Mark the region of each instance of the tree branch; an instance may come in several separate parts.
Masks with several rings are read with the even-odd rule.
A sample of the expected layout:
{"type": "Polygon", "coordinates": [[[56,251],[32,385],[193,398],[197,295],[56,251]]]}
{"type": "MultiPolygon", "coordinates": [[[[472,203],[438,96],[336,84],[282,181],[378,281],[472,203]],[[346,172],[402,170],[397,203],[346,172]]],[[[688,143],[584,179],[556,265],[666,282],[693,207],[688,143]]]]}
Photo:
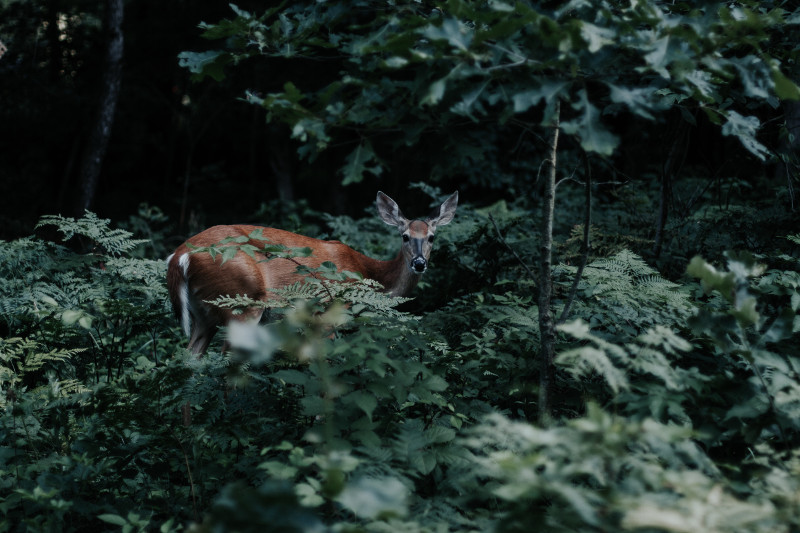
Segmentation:
{"type": "Polygon", "coordinates": [[[588,260],[590,245],[589,240],[590,236],[591,214],[591,204],[592,196],[591,189],[592,185],[591,166],[589,161],[588,154],[584,152],[584,156],[585,172],[586,176],[585,181],[585,198],[584,227],[583,238],[581,246],[581,261],[572,284],[567,301],[556,324],[563,324],[568,314],[571,306],[576,296],[579,283],[588,260]]]}
{"type": "Polygon", "coordinates": [[[532,280],[536,283],[536,277],[535,275],[528,266],[512,247],[508,244],[504,238],[498,225],[495,220],[491,214],[488,214],[489,218],[493,225],[501,241],[511,252],[526,271],[532,280]]]}

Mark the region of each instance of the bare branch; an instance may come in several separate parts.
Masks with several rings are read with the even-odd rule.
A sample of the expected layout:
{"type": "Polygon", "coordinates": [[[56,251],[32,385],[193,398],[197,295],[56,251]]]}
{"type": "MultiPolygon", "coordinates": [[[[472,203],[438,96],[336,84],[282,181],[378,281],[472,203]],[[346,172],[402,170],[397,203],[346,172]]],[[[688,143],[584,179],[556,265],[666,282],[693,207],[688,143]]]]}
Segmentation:
{"type": "Polygon", "coordinates": [[[526,271],[535,284],[536,282],[536,277],[535,275],[523,260],[517,253],[506,241],[501,232],[499,227],[494,218],[490,213],[489,218],[493,225],[497,233],[500,240],[511,252],[526,271]]]}
{"type": "Polygon", "coordinates": [[[583,239],[581,245],[581,262],[575,275],[567,301],[557,322],[558,325],[564,323],[569,313],[570,308],[576,296],[579,283],[588,260],[588,256],[590,248],[589,237],[590,239],[591,211],[591,189],[592,185],[591,166],[589,161],[588,154],[584,151],[584,161],[586,178],[585,183],[585,202],[583,239]]]}

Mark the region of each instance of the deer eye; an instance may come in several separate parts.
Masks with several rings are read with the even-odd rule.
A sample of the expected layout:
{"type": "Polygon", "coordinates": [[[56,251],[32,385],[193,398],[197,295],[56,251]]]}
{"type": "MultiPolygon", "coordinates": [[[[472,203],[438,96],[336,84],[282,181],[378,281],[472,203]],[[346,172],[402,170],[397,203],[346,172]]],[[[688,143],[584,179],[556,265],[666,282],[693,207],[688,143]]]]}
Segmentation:
{"type": "Polygon", "coordinates": [[[402,235],[403,242],[409,242],[410,239],[409,235],[405,234],[402,235]]]}
{"type": "Polygon", "coordinates": [[[428,242],[431,243],[435,242],[434,241],[434,235],[430,235],[428,238],[428,242]]]}

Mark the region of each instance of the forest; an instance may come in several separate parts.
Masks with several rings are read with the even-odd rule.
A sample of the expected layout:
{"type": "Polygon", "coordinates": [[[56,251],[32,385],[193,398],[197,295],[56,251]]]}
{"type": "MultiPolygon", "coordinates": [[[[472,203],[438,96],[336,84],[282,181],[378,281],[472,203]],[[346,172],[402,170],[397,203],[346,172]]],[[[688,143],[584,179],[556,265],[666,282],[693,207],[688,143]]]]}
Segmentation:
{"type": "Polygon", "coordinates": [[[0,0],[0,532],[46,531],[517,532],[800,532],[800,15],[800,5],[791,1],[535,0],[320,0],[310,1],[0,0]],[[262,239],[263,246],[228,240],[190,249],[191,258],[248,256],[294,261],[302,281],[270,289],[266,301],[226,293],[203,304],[235,315],[263,310],[261,323],[232,320],[202,354],[193,353],[167,294],[167,258],[189,237],[215,224],[250,224],[343,243],[373,259],[390,260],[405,241],[387,218],[382,190],[409,216],[442,215],[426,273],[407,297],[391,296],[376,282],[333,262],[304,268],[300,258],[314,252],[262,239]]]}

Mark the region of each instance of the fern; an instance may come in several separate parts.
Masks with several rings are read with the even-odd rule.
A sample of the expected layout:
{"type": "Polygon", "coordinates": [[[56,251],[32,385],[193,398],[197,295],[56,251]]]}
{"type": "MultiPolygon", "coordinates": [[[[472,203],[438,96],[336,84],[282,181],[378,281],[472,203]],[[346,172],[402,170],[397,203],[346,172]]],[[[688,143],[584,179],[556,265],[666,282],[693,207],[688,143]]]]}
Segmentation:
{"type": "Polygon", "coordinates": [[[132,240],[132,233],[122,229],[110,229],[110,219],[99,219],[96,214],[86,210],[84,217],[77,220],[71,217],[65,217],[58,215],[47,215],[42,217],[36,226],[37,229],[49,225],[55,226],[63,236],[65,241],[72,239],[75,235],[85,237],[105,252],[113,256],[119,256],[134,249],[139,245],[147,243],[147,239],[132,240]]]}
{"type": "MultiPolygon", "coordinates": [[[[633,336],[658,323],[674,324],[688,316],[692,309],[688,293],[677,284],[663,278],[637,255],[626,249],[611,257],[597,260],[585,266],[573,314],[590,320],[593,325],[604,324],[609,326],[612,332],[624,331],[633,336]],[[609,314],[598,315],[598,307],[609,314]]],[[[561,265],[555,271],[556,278],[566,285],[574,274],[576,267],[561,265]]]]}

